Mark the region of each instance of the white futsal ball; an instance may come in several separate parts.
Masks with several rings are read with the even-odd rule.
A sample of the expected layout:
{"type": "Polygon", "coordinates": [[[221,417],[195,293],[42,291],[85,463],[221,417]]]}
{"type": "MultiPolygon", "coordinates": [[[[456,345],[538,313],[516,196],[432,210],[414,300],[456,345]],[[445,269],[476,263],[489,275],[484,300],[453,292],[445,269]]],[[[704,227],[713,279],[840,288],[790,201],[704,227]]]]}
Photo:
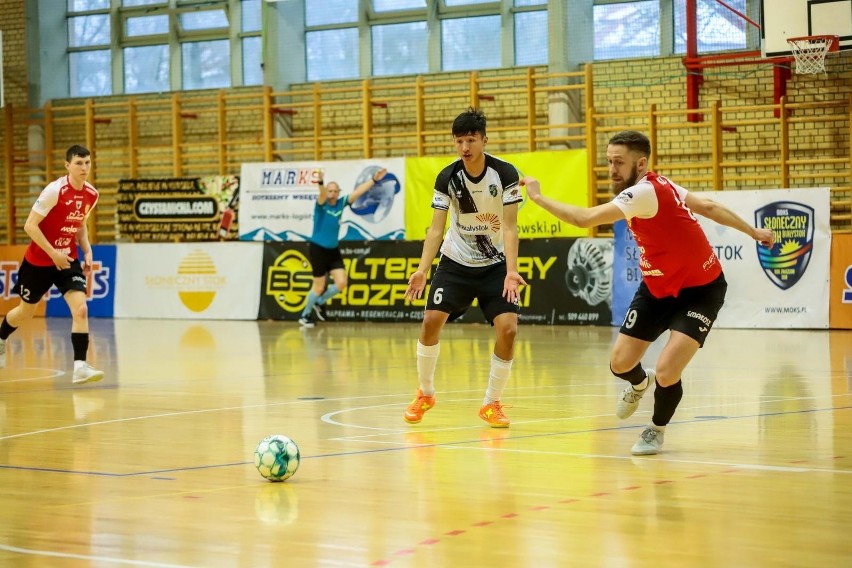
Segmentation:
{"type": "Polygon", "coordinates": [[[261,440],[254,451],[254,465],[262,476],[271,481],[283,481],[291,477],[297,471],[300,461],[300,451],[295,442],[286,436],[280,435],[270,435],[261,440]]]}

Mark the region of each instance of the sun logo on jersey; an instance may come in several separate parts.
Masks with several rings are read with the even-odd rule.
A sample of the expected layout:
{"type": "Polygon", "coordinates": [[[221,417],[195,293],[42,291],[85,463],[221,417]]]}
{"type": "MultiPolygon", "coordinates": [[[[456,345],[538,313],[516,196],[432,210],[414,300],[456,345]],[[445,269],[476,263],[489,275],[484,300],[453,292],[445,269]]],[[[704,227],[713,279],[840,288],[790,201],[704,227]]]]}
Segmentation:
{"type": "Polygon", "coordinates": [[[495,232],[499,232],[501,225],[500,218],[496,214],[492,213],[482,213],[475,216],[476,220],[482,223],[488,224],[491,231],[497,233],[495,232]]]}

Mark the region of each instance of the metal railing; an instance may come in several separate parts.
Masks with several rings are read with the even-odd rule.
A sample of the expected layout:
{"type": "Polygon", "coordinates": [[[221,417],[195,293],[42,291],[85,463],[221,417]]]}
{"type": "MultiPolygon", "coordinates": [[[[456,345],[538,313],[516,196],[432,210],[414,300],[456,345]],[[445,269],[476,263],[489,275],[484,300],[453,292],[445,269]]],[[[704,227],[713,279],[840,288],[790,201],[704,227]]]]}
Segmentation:
{"type": "MultiPolygon", "coordinates": [[[[694,191],[829,186],[832,194],[831,223],[833,231],[852,232],[852,94],[834,100],[791,104],[782,98],[778,105],[723,106],[717,101],[702,109],[658,109],[656,105],[634,112],[602,113],[595,111],[592,66],[587,64],[581,72],[550,73],[541,68],[519,69],[301,85],[279,93],[268,87],[63,101],[37,109],[6,106],[2,115],[2,180],[5,199],[0,204],[6,220],[0,239],[10,244],[28,241],[22,227],[34,200],[46,183],[64,173],[64,149],[81,142],[92,150],[96,163],[90,179],[102,194],[90,231],[94,242],[114,242],[117,237],[117,187],[120,179],[236,175],[244,162],[261,162],[443,155],[453,152],[448,127],[457,114],[468,106],[484,107],[489,117],[489,151],[497,153],[576,148],[588,149],[589,203],[609,201],[605,150],[608,137],[627,127],[645,132],[652,140],[652,168],[694,191]],[[553,122],[555,105],[575,121],[553,122]]],[[[608,226],[595,231],[596,235],[610,234],[608,226]]]]}

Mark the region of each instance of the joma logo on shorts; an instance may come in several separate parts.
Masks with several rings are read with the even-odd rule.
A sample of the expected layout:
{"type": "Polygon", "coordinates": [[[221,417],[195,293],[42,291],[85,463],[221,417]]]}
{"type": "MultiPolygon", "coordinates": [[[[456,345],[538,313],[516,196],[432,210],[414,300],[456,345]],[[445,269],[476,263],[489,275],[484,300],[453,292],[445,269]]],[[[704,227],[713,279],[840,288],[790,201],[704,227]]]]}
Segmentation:
{"type": "Polygon", "coordinates": [[[707,326],[711,326],[711,320],[705,316],[699,313],[691,311],[688,311],[686,315],[693,318],[697,319],[703,323],[707,326]]]}

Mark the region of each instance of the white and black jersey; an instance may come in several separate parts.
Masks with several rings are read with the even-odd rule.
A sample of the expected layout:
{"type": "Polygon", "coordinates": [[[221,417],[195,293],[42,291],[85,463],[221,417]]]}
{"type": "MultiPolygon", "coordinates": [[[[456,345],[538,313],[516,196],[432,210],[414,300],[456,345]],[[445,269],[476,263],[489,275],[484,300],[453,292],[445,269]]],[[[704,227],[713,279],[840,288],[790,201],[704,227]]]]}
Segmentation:
{"type": "Polygon", "coordinates": [[[437,177],[432,203],[432,208],[450,211],[450,223],[440,250],[442,254],[463,265],[475,267],[491,265],[505,260],[503,249],[503,206],[521,202],[522,197],[519,185],[519,173],[513,165],[485,153],[485,169],[479,177],[472,178],[466,173],[462,160],[457,160],[443,169],[437,177]]]}

